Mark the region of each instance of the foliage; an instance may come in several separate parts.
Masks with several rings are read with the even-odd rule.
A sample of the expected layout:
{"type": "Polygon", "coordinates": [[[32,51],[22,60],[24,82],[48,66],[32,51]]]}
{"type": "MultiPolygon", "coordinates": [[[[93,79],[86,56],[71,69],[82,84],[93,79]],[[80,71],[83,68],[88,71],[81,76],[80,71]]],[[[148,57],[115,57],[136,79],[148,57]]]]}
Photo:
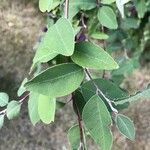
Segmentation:
{"type": "Polygon", "coordinates": [[[55,112],[68,103],[57,101],[60,96],[72,95],[73,107],[78,119],[77,124],[70,128],[68,132],[68,138],[70,142],[71,149],[75,150],[80,149],[87,150],[86,139],[88,135],[93,139],[100,149],[105,150],[110,150],[113,142],[113,136],[111,130],[111,125],[116,125],[120,133],[130,140],[135,140],[135,131],[133,122],[127,117],[119,113],[120,110],[128,107],[131,102],[144,97],[150,98],[150,88],[149,86],[144,90],[133,95],[129,95],[128,92],[120,88],[120,84],[127,74],[131,74],[135,68],[141,67],[139,61],[145,50],[150,40],[150,34],[149,29],[150,25],[150,21],[148,17],[150,9],[150,0],[144,0],[75,0],[39,0],[39,9],[47,15],[47,31],[43,33],[41,40],[37,45],[36,51],[28,78],[24,79],[17,93],[19,100],[9,100],[9,96],[3,92],[0,93],[0,107],[5,107],[0,113],[0,129],[3,125],[5,115],[8,119],[12,119],[18,115],[22,105],[27,98],[28,102],[28,111],[31,122],[34,125],[41,121],[46,124],[49,124],[55,120],[55,112]],[[103,75],[94,77],[93,70],[103,75]],[[110,75],[109,79],[104,78],[107,70],[110,75]],[[43,64],[47,64],[48,68],[43,67],[43,64]],[[114,55],[118,51],[120,55],[114,55]]]}

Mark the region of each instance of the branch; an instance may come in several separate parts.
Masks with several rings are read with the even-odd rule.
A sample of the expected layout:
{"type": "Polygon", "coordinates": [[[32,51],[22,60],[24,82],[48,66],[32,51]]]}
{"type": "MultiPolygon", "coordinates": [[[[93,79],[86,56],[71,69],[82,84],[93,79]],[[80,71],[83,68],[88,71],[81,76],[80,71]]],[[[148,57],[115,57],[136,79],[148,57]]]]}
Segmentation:
{"type": "Polygon", "coordinates": [[[100,94],[106,101],[109,105],[111,109],[115,114],[119,112],[118,111],[117,109],[113,107],[112,102],[111,100],[107,98],[104,94],[99,88],[95,82],[92,78],[90,73],[86,68],[85,71],[88,76],[93,83],[94,87],[95,85],[96,90],[96,94],[99,95],[100,94]]]}
{"type": "Polygon", "coordinates": [[[69,13],[69,0],[66,0],[65,3],[65,8],[64,12],[65,14],[65,18],[68,19],[69,13]]]}
{"type": "MultiPolygon", "coordinates": [[[[22,104],[26,99],[29,95],[31,93],[28,92],[25,96],[20,99],[19,102],[20,103],[22,104]]],[[[5,110],[0,111],[0,115],[6,115],[7,108],[3,109],[5,110]]]]}

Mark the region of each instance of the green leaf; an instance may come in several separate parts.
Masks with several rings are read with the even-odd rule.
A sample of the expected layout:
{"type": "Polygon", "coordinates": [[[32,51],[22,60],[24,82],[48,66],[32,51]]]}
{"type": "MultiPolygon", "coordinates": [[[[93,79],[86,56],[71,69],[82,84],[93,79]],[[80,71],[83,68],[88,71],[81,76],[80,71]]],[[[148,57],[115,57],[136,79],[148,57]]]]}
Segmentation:
{"type": "Polygon", "coordinates": [[[40,118],[45,124],[50,124],[48,123],[54,122],[55,114],[56,104],[56,100],[55,98],[51,98],[47,96],[43,95],[40,94],[38,98],[38,111],[40,118]]]}
{"type": "Polygon", "coordinates": [[[35,56],[33,60],[33,66],[37,63],[47,62],[55,57],[59,54],[66,56],[70,56],[73,54],[74,50],[74,37],[75,39],[74,31],[71,24],[68,20],[64,18],[60,18],[54,25],[49,28],[42,40],[36,52],[35,56]]]}
{"type": "Polygon", "coordinates": [[[9,102],[7,106],[6,114],[9,120],[14,118],[17,117],[20,111],[21,107],[21,103],[18,101],[12,100],[14,101],[9,102]]]}
{"type": "Polygon", "coordinates": [[[69,64],[62,64],[51,67],[44,71],[34,78],[28,82],[25,85],[28,90],[52,97],[59,97],[67,95],[71,93],[77,89],[80,85],[84,78],[84,73],[83,69],[75,64],[71,63],[67,63],[69,64]]]}
{"type": "Polygon", "coordinates": [[[85,125],[91,136],[94,140],[100,147],[103,150],[110,150],[113,142],[113,137],[109,126],[112,124],[111,116],[110,115],[109,111],[108,111],[106,106],[99,96],[95,95],[86,103],[86,104],[83,110],[83,112],[82,117],[85,125]]]}
{"type": "Polygon", "coordinates": [[[80,144],[80,130],[78,125],[75,125],[69,129],[68,134],[67,136],[72,149],[73,150],[77,150],[79,148],[80,144]]]}
{"type": "Polygon", "coordinates": [[[115,102],[115,105],[118,105],[123,104],[127,102],[132,102],[142,98],[150,98],[150,86],[148,86],[147,89],[144,90],[135,94],[136,95],[132,95],[126,98],[120,99],[120,100],[115,102]]]}
{"type": "Polygon", "coordinates": [[[0,92],[0,107],[3,107],[7,105],[9,100],[9,98],[8,94],[4,93],[5,92],[0,92]]]}
{"type": "Polygon", "coordinates": [[[121,114],[118,114],[116,117],[115,121],[118,129],[119,129],[120,133],[127,137],[128,139],[133,140],[135,139],[135,130],[133,122],[130,120],[131,119],[121,114]]]}
{"type": "Polygon", "coordinates": [[[118,67],[118,65],[110,55],[100,47],[99,46],[89,42],[80,42],[82,43],[77,43],[75,46],[75,53],[71,56],[72,60],[77,64],[83,67],[93,69],[106,70],[110,70],[117,69],[118,67]]]}
{"type": "Polygon", "coordinates": [[[119,10],[122,17],[123,19],[125,17],[124,12],[124,5],[130,1],[131,0],[116,0],[116,4],[118,8],[118,10],[119,10]]]}
{"type": "Polygon", "coordinates": [[[0,130],[3,126],[4,122],[4,115],[0,115],[0,130]]]}
{"type": "Polygon", "coordinates": [[[98,32],[96,33],[91,34],[91,37],[95,39],[104,40],[108,39],[109,37],[107,34],[98,32]]]}
{"type": "Polygon", "coordinates": [[[140,23],[141,22],[137,19],[133,18],[127,18],[123,20],[122,19],[121,26],[121,27],[123,30],[136,29],[139,27],[140,23]]]}
{"type": "Polygon", "coordinates": [[[51,9],[51,5],[52,7],[53,0],[39,0],[39,7],[42,12],[46,12],[47,10],[49,12],[51,9]]]}
{"type": "Polygon", "coordinates": [[[26,87],[25,89],[24,85],[28,80],[26,77],[22,82],[20,87],[19,88],[17,92],[17,95],[20,96],[26,91],[26,87]]]}
{"type": "Polygon", "coordinates": [[[114,12],[110,7],[106,6],[103,6],[99,9],[98,14],[98,18],[101,24],[106,27],[110,29],[117,29],[118,26],[116,16],[114,12]]]}
{"type": "Polygon", "coordinates": [[[101,3],[104,4],[110,4],[116,1],[117,0],[101,0],[101,3]]]}
{"type": "MultiPolygon", "coordinates": [[[[92,96],[96,94],[96,88],[93,83],[93,81],[95,82],[95,83],[98,87],[103,93],[107,98],[115,102],[117,102],[121,99],[126,98],[129,96],[128,93],[119,88],[116,84],[108,80],[99,78],[97,79],[95,79],[92,81],[89,81],[83,84],[82,84],[81,88],[82,94],[84,98],[85,101],[87,102],[92,96]]],[[[123,109],[128,107],[128,103],[126,103],[122,105],[119,105],[115,108],[119,109],[123,109]]],[[[106,99],[102,98],[104,101],[105,103],[105,100],[106,99]]]]}
{"type": "Polygon", "coordinates": [[[30,92],[28,103],[28,111],[30,119],[33,125],[37,125],[35,124],[40,121],[40,118],[38,112],[38,102],[39,94],[37,93],[30,92]]]}
{"type": "Polygon", "coordinates": [[[71,19],[81,10],[88,10],[92,9],[96,7],[96,1],[90,0],[75,0],[77,1],[73,0],[70,0],[69,7],[69,19],[71,19]]]}
{"type": "Polygon", "coordinates": [[[147,10],[146,1],[144,0],[135,0],[135,6],[138,13],[138,17],[141,18],[143,18],[145,13],[147,10]]]}

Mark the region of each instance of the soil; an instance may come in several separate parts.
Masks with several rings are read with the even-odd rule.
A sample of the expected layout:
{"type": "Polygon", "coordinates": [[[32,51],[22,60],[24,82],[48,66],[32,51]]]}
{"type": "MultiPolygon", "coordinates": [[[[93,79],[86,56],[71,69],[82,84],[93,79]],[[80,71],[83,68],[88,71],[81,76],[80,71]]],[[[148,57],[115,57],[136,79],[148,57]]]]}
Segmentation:
{"type": "MultiPolygon", "coordinates": [[[[20,83],[27,74],[29,70],[34,52],[33,47],[38,39],[41,33],[45,23],[44,17],[42,15],[38,10],[36,0],[31,1],[29,0],[1,0],[0,9],[0,53],[0,91],[5,91],[10,95],[11,99],[16,97],[16,91],[20,83]]],[[[34,127],[30,122],[28,117],[27,108],[27,104],[24,104],[20,116],[16,119],[11,121],[5,120],[5,124],[0,133],[0,150],[63,150],[70,149],[68,144],[66,132],[70,126],[74,124],[76,120],[75,115],[72,110],[71,104],[67,105],[62,109],[57,112],[55,122],[48,126],[40,124],[34,127]]],[[[130,117],[134,121],[136,129],[136,140],[133,142],[128,141],[122,136],[118,132],[114,127],[114,143],[113,150],[149,150],[150,144],[150,101],[145,99],[131,104],[129,108],[121,113],[130,117]]],[[[131,91],[131,93],[144,88],[150,80],[150,64],[146,64],[139,69],[135,70],[133,74],[126,77],[123,85],[127,90],[131,91]]],[[[89,150],[97,150],[96,146],[90,140],[89,145],[89,150]]]]}

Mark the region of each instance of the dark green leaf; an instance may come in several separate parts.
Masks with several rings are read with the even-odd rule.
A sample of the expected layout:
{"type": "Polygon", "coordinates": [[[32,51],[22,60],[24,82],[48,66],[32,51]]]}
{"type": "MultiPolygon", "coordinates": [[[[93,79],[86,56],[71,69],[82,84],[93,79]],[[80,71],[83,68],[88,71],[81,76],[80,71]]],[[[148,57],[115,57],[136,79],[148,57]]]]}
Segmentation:
{"type": "Polygon", "coordinates": [[[135,139],[135,130],[133,122],[127,117],[121,114],[118,114],[116,117],[115,121],[118,128],[121,134],[122,134],[128,138],[128,139],[133,140],[135,139]]]}
{"type": "Polygon", "coordinates": [[[51,97],[59,97],[67,95],[76,90],[80,85],[83,80],[84,76],[84,73],[82,68],[72,63],[67,63],[69,64],[63,64],[57,65],[46,70],[34,78],[25,85],[28,90],[31,91],[43,94],[43,95],[47,95],[51,97]]]}
{"type": "Polygon", "coordinates": [[[113,142],[113,137],[111,131],[109,127],[112,123],[111,117],[109,111],[108,111],[106,106],[99,96],[95,95],[86,103],[86,104],[83,110],[83,112],[82,117],[85,125],[91,136],[94,140],[99,146],[102,150],[110,150],[113,142]]]}
{"type": "Polygon", "coordinates": [[[117,69],[118,65],[110,55],[100,47],[97,45],[93,44],[89,42],[80,42],[82,43],[77,43],[75,46],[75,52],[71,57],[74,62],[79,65],[86,68],[95,69],[104,70],[102,69],[109,70],[117,69]]]}

